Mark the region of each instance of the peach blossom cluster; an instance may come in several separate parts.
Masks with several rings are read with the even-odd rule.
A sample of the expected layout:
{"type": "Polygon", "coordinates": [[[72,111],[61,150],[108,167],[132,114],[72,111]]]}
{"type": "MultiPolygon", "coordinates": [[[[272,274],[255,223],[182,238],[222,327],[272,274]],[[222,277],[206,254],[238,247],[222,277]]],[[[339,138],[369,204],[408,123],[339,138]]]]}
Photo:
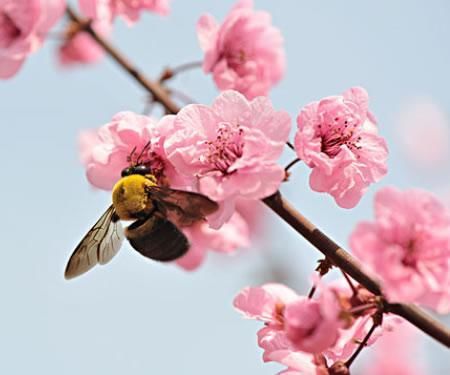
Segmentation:
{"type": "MultiPolygon", "coordinates": [[[[265,325],[257,332],[258,344],[263,350],[263,358],[265,362],[274,361],[287,366],[286,370],[280,373],[285,375],[304,374],[318,375],[337,374],[337,369],[345,369],[345,362],[357,348],[359,343],[366,335],[373,323],[372,316],[375,312],[374,305],[375,297],[363,288],[359,287],[354,295],[348,288],[344,288],[340,285],[324,285],[320,283],[315,285],[320,294],[317,299],[299,295],[284,285],[278,284],[266,284],[259,287],[252,287],[244,288],[234,299],[234,307],[247,318],[262,321],[265,325]]],[[[369,346],[374,343],[384,330],[390,330],[399,322],[397,318],[386,316],[383,325],[377,328],[368,343],[369,346]]]]}

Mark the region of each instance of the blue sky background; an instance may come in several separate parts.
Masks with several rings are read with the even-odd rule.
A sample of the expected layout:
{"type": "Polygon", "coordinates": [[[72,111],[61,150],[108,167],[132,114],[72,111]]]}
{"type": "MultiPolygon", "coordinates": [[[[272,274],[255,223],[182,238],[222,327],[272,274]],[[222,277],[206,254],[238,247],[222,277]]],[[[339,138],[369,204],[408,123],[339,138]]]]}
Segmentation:
{"type": "MultiPolygon", "coordinates": [[[[62,278],[65,264],[74,247],[111,201],[109,194],[90,189],[78,159],[76,140],[80,129],[100,126],[121,110],[142,111],[146,94],[108,58],[97,65],[68,71],[58,68],[55,59],[56,41],[48,41],[43,49],[29,59],[20,73],[10,81],[0,82],[0,104],[1,122],[0,155],[2,175],[0,277],[1,304],[0,337],[0,373],[5,374],[197,374],[274,374],[280,367],[262,363],[260,350],[255,343],[258,323],[243,320],[233,309],[231,303],[236,292],[245,286],[270,281],[274,278],[270,263],[301,293],[309,289],[307,280],[319,254],[280,220],[269,214],[271,236],[255,249],[245,251],[233,258],[211,255],[201,269],[193,273],[145,260],[126,245],[112,263],[70,282],[62,278]]],[[[450,47],[450,3],[444,0],[316,1],[283,1],[255,0],[257,8],[268,10],[285,37],[288,65],[287,75],[271,94],[274,107],[287,110],[294,120],[301,106],[327,95],[337,94],[356,84],[366,87],[371,97],[371,107],[390,146],[389,176],[374,186],[354,210],[339,209],[329,197],[309,191],[307,183],[308,170],[303,166],[294,167],[292,180],[282,188],[283,193],[309,218],[340,243],[346,245],[348,235],[358,220],[372,218],[372,194],[382,186],[417,187],[438,190],[450,185],[448,169],[426,170],[415,168],[399,150],[395,133],[395,119],[405,102],[416,97],[430,97],[447,112],[450,108],[450,47]]],[[[195,33],[196,19],[207,10],[222,20],[234,1],[191,1],[173,0],[171,16],[164,18],[147,14],[132,30],[117,21],[113,38],[115,44],[151,77],[156,77],[164,66],[199,60],[201,56],[195,33]]],[[[209,77],[197,70],[174,80],[175,87],[188,93],[199,102],[210,103],[217,92],[209,77]]],[[[450,374],[448,350],[424,337],[423,360],[428,362],[431,374],[450,374]]]]}

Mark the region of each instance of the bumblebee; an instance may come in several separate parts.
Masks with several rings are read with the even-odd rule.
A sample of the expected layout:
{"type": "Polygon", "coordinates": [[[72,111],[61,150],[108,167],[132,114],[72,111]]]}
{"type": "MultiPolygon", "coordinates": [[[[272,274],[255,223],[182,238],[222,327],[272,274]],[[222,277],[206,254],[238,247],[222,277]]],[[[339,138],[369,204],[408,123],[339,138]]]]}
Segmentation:
{"type": "Polygon", "coordinates": [[[218,209],[218,204],[205,196],[197,193],[172,189],[167,187],[159,186],[150,168],[143,164],[136,164],[124,169],[121,174],[121,178],[115,185],[112,191],[112,204],[88,232],[81,241],[72,254],[65,269],[65,278],[70,279],[85,273],[97,264],[106,264],[117,254],[125,236],[132,247],[145,257],[162,262],[171,261],[181,257],[188,251],[190,245],[186,237],[178,227],[189,226],[201,220],[218,209]],[[124,230],[121,225],[120,220],[134,221],[124,230]]]}

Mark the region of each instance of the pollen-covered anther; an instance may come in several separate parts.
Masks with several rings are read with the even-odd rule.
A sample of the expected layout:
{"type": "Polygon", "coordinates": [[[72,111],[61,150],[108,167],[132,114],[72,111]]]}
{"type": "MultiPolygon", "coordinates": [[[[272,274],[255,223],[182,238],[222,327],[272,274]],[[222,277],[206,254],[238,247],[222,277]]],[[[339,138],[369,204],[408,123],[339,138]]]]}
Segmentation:
{"type": "Polygon", "coordinates": [[[224,124],[218,127],[216,139],[211,141],[212,140],[204,141],[208,148],[206,155],[200,157],[200,161],[214,167],[208,171],[219,171],[224,174],[230,174],[229,167],[242,155],[244,143],[242,138],[244,132],[240,125],[224,124]]]}
{"type": "MultiPolygon", "coordinates": [[[[349,123],[346,119],[343,127],[332,124],[327,124],[325,132],[320,124],[318,127],[322,141],[321,151],[327,154],[330,158],[334,158],[340,151],[342,146],[345,146],[351,150],[360,150],[363,148],[358,144],[361,140],[361,136],[355,134],[356,126],[349,123]]],[[[334,120],[337,122],[339,120],[338,118],[334,120]]]]}

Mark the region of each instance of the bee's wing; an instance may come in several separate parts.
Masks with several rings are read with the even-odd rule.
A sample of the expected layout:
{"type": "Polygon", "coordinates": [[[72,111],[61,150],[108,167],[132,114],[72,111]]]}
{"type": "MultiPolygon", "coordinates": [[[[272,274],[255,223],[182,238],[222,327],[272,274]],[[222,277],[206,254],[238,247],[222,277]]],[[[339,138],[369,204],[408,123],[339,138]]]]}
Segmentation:
{"type": "Polygon", "coordinates": [[[164,187],[155,186],[148,188],[148,193],[151,199],[155,201],[159,210],[172,222],[179,226],[188,226],[198,221],[202,220],[208,215],[212,214],[219,208],[218,204],[202,194],[172,189],[164,187]]]}
{"type": "Polygon", "coordinates": [[[132,247],[144,256],[154,260],[163,261],[171,261],[181,257],[189,250],[189,243],[186,237],[173,223],[161,216],[161,213],[154,213],[153,215],[144,220],[138,220],[126,228],[125,234],[132,247]]]}
{"type": "Polygon", "coordinates": [[[65,272],[65,278],[70,279],[80,275],[86,272],[99,263],[104,265],[108,262],[116,255],[120,248],[123,240],[123,229],[115,213],[114,207],[111,205],[84,237],[74,251],[69,260],[65,272]]]}

